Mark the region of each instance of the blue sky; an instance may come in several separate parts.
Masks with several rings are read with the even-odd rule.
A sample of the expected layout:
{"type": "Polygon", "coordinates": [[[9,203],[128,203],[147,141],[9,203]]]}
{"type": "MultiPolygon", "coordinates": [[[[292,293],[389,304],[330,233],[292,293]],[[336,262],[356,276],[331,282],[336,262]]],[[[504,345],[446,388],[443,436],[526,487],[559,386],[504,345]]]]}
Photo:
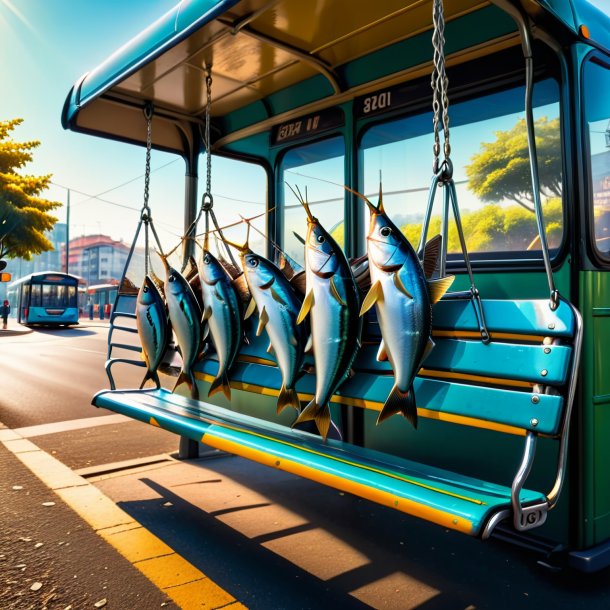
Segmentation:
{"type": "MultiPolygon", "coordinates": [[[[61,123],[61,111],[70,88],[81,75],[97,66],[117,49],[177,4],[176,0],[0,0],[0,61],[2,80],[0,99],[0,115],[2,119],[23,118],[25,122],[12,133],[17,141],[40,140],[42,145],[34,151],[34,161],[23,170],[33,174],[53,174],[52,182],[71,188],[71,236],[101,232],[129,242],[133,237],[139,213],[88,198],[74,190],[98,196],[109,201],[138,208],[142,205],[145,149],[63,130],[61,123]],[[117,189],[113,188],[135,178],[132,183],[117,189]]],[[[151,206],[163,240],[173,244],[182,231],[183,213],[184,163],[175,156],[152,151],[151,206]]],[[[265,192],[262,171],[253,177],[253,188],[243,192],[230,176],[231,164],[220,161],[215,166],[214,178],[223,179],[223,185],[215,183],[212,188],[229,196],[264,201],[265,192]]],[[[66,202],[66,190],[53,185],[45,195],[49,199],[66,202]]],[[[221,223],[234,221],[235,211],[228,215],[219,213],[221,223]]],[[[67,218],[64,206],[55,212],[62,222],[67,218]]]]}

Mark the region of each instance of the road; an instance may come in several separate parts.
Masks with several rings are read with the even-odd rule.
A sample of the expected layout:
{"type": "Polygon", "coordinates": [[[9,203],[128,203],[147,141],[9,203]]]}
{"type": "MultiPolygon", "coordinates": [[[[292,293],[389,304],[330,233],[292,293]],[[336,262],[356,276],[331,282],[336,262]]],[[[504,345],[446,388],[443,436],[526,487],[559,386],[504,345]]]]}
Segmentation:
{"type": "MultiPolygon", "coordinates": [[[[447,609],[507,609],[551,606],[561,609],[607,609],[610,605],[608,572],[593,576],[545,571],[531,558],[498,541],[483,543],[323,486],[218,452],[189,462],[174,460],[179,440],[169,433],[89,406],[93,392],[108,386],[103,369],[107,327],[96,325],[58,331],[36,331],[27,335],[0,338],[0,421],[32,445],[41,461],[47,455],[68,473],[76,472],[82,482],[105,497],[147,535],[173,551],[171,556],[198,573],[188,585],[208,604],[185,602],[184,607],[246,607],[256,609],[346,608],[447,609]]],[[[103,530],[89,526],[28,471],[20,474],[18,487],[27,489],[28,497],[15,490],[17,459],[7,453],[0,465],[10,476],[3,479],[0,491],[8,501],[0,511],[0,558],[21,566],[35,562],[42,579],[53,580],[57,605],[40,597],[33,601],[17,575],[0,576],[0,608],[90,608],[104,594],[109,608],[136,610],[179,604],[168,583],[143,578],[132,542],[122,557],[103,540],[103,530]],[[50,538],[48,519],[41,505],[48,497],[55,497],[53,537],[44,544],[58,544],[71,535],[73,555],[58,564],[52,555],[24,549],[22,539],[50,538]]],[[[128,372],[126,385],[138,386],[142,369],[128,372]]]]}

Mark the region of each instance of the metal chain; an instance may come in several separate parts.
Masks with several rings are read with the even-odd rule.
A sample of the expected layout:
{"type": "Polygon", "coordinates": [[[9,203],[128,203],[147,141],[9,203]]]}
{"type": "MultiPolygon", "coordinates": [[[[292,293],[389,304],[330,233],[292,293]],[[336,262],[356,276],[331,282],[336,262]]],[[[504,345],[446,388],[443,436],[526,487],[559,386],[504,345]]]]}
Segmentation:
{"type": "Polygon", "coordinates": [[[434,157],[433,168],[435,175],[439,171],[441,164],[439,159],[441,150],[439,124],[442,120],[442,125],[444,141],[444,159],[446,166],[445,171],[451,170],[450,157],[451,148],[450,143],[449,120],[448,109],[449,105],[448,92],[448,79],[445,66],[444,44],[445,40],[444,36],[445,24],[443,6],[443,0],[433,0],[433,33],[432,42],[434,50],[433,59],[433,69],[431,79],[431,85],[433,92],[433,122],[434,138],[433,153],[434,157]]]}
{"type": "Polygon", "coordinates": [[[207,160],[206,189],[206,194],[211,199],[211,143],[210,134],[211,112],[212,95],[211,90],[212,85],[211,66],[207,66],[206,85],[206,94],[207,98],[206,103],[205,141],[207,160]]]}
{"type": "Polygon", "coordinates": [[[145,223],[145,254],[144,258],[145,266],[145,275],[148,275],[150,258],[149,249],[149,238],[148,225],[151,220],[151,211],[149,206],[150,186],[151,162],[152,136],[152,128],[153,106],[149,102],[144,109],[144,113],[147,123],[146,152],[144,183],[144,192],[143,205],[141,213],[141,221],[145,223]]]}

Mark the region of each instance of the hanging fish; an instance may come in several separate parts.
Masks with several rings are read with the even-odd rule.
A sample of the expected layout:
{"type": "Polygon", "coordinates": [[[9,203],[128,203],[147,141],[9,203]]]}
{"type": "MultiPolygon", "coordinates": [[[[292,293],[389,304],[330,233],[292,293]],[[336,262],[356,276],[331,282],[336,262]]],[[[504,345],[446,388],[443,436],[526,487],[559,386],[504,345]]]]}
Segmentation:
{"type": "Polygon", "coordinates": [[[243,334],[241,308],[238,296],[229,275],[219,260],[204,247],[199,266],[199,273],[203,303],[203,320],[207,325],[218,359],[218,373],[209,390],[208,397],[221,390],[230,401],[231,390],[227,373],[233,364],[239,351],[243,334]]]}
{"type": "Polygon", "coordinates": [[[194,293],[185,277],[175,269],[169,265],[166,258],[162,257],[166,272],[165,293],[170,319],[182,358],[182,369],[176,385],[186,382],[190,389],[192,398],[198,400],[198,390],[193,370],[193,366],[200,352],[201,336],[201,311],[194,293]]]}
{"type": "Polygon", "coordinates": [[[454,275],[434,280],[427,279],[436,266],[439,248],[439,239],[431,240],[431,247],[426,248],[423,267],[410,243],[388,217],[383,207],[382,194],[380,187],[379,202],[377,207],[364,196],[357,193],[368,205],[370,212],[370,226],[367,238],[371,287],[362,304],[361,316],[375,304],[382,338],[377,358],[380,361],[389,360],[395,375],[395,383],[377,419],[377,425],[392,415],[400,413],[417,428],[417,410],[413,387],[413,381],[434,343],[431,337],[432,325],[432,305],[440,299],[453,283],[454,275]]]}
{"type": "Polygon", "coordinates": [[[137,297],[136,314],[136,324],[142,347],[143,355],[147,368],[147,372],[140,387],[141,389],[148,379],[152,379],[160,388],[160,382],[157,370],[161,362],[171,337],[171,330],[166,307],[163,297],[153,279],[147,275],[137,297]]]}
{"type": "Polygon", "coordinates": [[[284,274],[274,263],[250,250],[247,244],[241,246],[228,242],[240,251],[244,273],[252,299],[244,316],[248,318],[256,309],[259,315],[259,324],[257,330],[257,337],[266,329],[270,342],[269,350],[274,352],[282,377],[282,384],[277,401],[277,414],[281,413],[288,405],[300,412],[300,402],[294,386],[302,369],[307,338],[304,328],[297,324],[297,317],[302,303],[284,274]]]}
{"type": "Polygon", "coordinates": [[[296,323],[301,323],[309,313],[312,333],[312,342],[316,373],[316,388],[314,398],[297,418],[295,424],[313,420],[323,438],[327,436],[331,422],[329,402],[333,394],[348,375],[360,345],[361,321],[359,314],[359,302],[358,289],[348,261],[340,247],[312,214],[307,203],[299,194],[298,196],[307,214],[308,220],[305,250],[306,280],[306,295],[296,323]]]}

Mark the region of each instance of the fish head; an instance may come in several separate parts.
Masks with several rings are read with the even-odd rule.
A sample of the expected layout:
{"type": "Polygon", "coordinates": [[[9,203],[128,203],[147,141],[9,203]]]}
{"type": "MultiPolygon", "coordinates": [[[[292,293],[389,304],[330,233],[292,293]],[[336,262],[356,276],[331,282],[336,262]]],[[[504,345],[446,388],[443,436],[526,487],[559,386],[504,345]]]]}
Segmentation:
{"type": "Polygon", "coordinates": [[[336,254],[338,246],[333,238],[322,226],[316,218],[312,216],[308,221],[308,227],[306,241],[306,259],[308,268],[316,275],[323,278],[331,277],[337,271],[339,264],[336,254]]]}
{"type": "Polygon", "coordinates": [[[177,295],[184,291],[184,284],[187,284],[186,280],[176,269],[171,266],[165,257],[161,257],[166,271],[165,290],[166,295],[168,294],[177,295]]]}
{"type": "Polygon", "coordinates": [[[408,242],[400,230],[394,224],[385,213],[376,208],[375,214],[371,210],[371,216],[368,237],[367,235],[369,260],[377,267],[385,271],[390,271],[398,269],[405,263],[410,249],[408,242]]]}
{"type": "Polygon", "coordinates": [[[243,267],[249,286],[264,289],[268,288],[274,283],[276,276],[274,270],[278,270],[267,259],[251,251],[244,256],[243,263],[243,267]]]}
{"type": "Polygon", "coordinates": [[[138,294],[138,303],[144,306],[148,306],[152,305],[155,301],[155,291],[159,291],[158,290],[152,279],[148,276],[146,276],[138,294]]]}
{"type": "Polygon", "coordinates": [[[199,265],[199,271],[201,280],[210,286],[214,285],[226,275],[226,273],[219,260],[206,249],[203,249],[199,265]]]}

